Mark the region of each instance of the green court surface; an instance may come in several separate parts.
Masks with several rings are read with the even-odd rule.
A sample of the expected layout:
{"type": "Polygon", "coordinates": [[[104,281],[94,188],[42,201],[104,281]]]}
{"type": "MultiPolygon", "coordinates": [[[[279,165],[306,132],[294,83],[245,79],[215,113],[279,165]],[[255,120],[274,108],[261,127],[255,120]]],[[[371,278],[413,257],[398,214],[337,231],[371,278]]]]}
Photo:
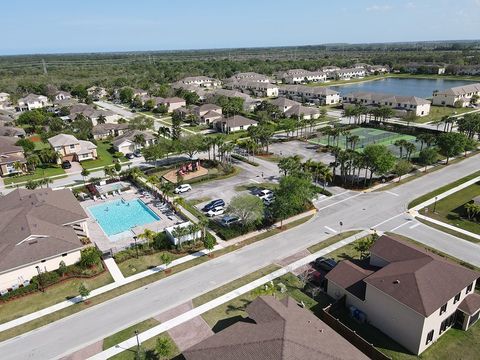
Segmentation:
{"type": "Polygon", "coordinates": [[[355,145],[355,150],[361,152],[369,144],[382,144],[387,146],[396,156],[400,156],[400,149],[394,145],[395,142],[402,139],[407,141],[416,145],[417,151],[412,154],[414,157],[418,152],[420,147],[420,143],[416,143],[416,137],[409,135],[401,134],[384,130],[371,128],[356,128],[348,131],[350,135],[341,135],[336,139],[330,136],[330,140],[325,134],[309,140],[311,143],[324,146],[331,145],[331,146],[336,145],[338,140],[338,146],[342,149],[351,148],[351,144],[347,142],[347,136],[358,135],[358,140],[355,145]]]}

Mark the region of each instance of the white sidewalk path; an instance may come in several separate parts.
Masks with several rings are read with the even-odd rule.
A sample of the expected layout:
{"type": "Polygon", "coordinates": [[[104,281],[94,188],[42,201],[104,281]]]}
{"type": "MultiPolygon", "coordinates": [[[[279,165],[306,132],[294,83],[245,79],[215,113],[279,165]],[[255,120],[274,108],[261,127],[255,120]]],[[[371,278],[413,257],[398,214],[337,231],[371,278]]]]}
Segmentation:
{"type": "MultiPolygon", "coordinates": [[[[239,296],[290,272],[315,260],[317,257],[325,255],[339,248],[349,244],[364,236],[371,234],[371,231],[362,231],[362,232],[331,245],[315,253],[305,257],[267,275],[204,304],[182,314],[177,317],[163,323],[141,333],[138,336],[140,342],[144,342],[176,326],[192,319],[239,296]]],[[[128,349],[137,345],[136,337],[133,337],[121,343],[89,358],[91,360],[100,360],[107,359],[128,349]]]]}
{"type": "Polygon", "coordinates": [[[113,279],[115,283],[124,283],[126,279],[120,270],[118,266],[113,258],[106,258],[108,259],[104,259],[104,264],[105,264],[113,279]]]}

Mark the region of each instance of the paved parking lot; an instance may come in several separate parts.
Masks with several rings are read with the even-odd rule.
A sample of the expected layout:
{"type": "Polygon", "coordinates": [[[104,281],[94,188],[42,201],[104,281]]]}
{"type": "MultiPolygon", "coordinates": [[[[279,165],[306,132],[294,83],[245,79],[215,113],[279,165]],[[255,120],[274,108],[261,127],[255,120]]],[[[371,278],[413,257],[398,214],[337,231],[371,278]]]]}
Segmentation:
{"type": "Polygon", "coordinates": [[[289,142],[275,143],[270,145],[270,151],[277,155],[284,156],[290,156],[299,155],[302,159],[304,161],[311,159],[315,161],[320,161],[328,165],[329,164],[334,161],[334,157],[329,153],[320,153],[316,152],[317,146],[312,144],[296,140],[288,141],[289,142]]]}

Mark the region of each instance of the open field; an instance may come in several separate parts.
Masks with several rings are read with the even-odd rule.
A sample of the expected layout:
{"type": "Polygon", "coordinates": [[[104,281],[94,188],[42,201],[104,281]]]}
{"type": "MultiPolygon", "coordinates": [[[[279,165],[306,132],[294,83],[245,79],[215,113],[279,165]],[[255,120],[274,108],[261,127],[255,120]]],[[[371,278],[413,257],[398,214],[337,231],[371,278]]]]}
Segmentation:
{"type": "Polygon", "coordinates": [[[430,113],[426,116],[418,117],[416,121],[418,123],[423,123],[440,121],[444,116],[450,116],[454,115],[461,114],[474,110],[475,109],[467,108],[468,107],[460,108],[445,107],[437,106],[431,106],[430,113]]]}

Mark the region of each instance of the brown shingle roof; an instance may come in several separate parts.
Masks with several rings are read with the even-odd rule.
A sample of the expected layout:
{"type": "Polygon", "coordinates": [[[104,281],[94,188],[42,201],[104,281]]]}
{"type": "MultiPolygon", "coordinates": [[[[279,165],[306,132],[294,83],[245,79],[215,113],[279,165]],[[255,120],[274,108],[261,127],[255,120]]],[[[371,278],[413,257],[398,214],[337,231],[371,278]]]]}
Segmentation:
{"type": "Polygon", "coordinates": [[[350,261],[342,261],[331,271],[324,277],[329,280],[342,287],[361,300],[365,300],[365,293],[366,285],[363,280],[373,273],[378,269],[360,263],[356,264],[350,261]]]}
{"type": "Polygon", "coordinates": [[[186,350],[183,354],[187,360],[270,360],[315,360],[330,359],[361,360],[369,358],[309,311],[301,308],[293,299],[288,297],[281,301],[269,296],[262,296],[253,301],[246,309],[252,322],[239,322],[214,335],[186,350]]]}
{"type": "Polygon", "coordinates": [[[82,244],[72,228],[64,225],[77,222],[87,218],[86,213],[70,191],[66,189],[53,191],[52,189],[38,189],[34,190],[18,189],[2,197],[0,204],[0,253],[0,272],[6,271],[43,259],[81,248],[82,244]],[[24,241],[33,235],[38,238],[24,241]]]}
{"type": "Polygon", "coordinates": [[[458,308],[459,309],[465,313],[471,316],[477,313],[480,309],[480,294],[476,293],[471,293],[473,294],[468,295],[460,304],[458,308]]]}

